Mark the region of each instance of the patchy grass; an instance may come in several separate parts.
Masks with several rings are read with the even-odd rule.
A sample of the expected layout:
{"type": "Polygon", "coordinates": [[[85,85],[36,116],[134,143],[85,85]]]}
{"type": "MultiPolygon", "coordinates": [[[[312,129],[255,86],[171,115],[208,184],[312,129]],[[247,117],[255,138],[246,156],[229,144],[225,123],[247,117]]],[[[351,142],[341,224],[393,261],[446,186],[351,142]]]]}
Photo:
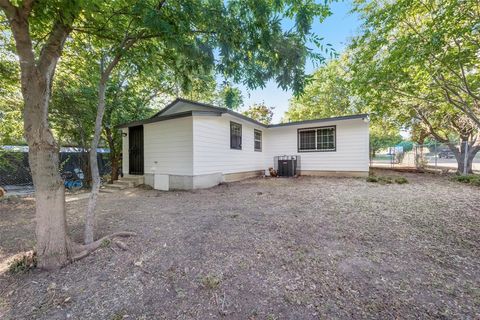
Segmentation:
{"type": "MultiPolygon", "coordinates": [[[[445,176],[374,170],[377,186],[362,179],[303,177],[292,179],[252,179],[202,190],[167,192],[137,188],[99,196],[96,237],[122,230],[136,232],[138,236],[128,240],[128,251],[102,248],[91,255],[54,272],[32,271],[20,275],[0,274],[0,319],[110,319],[121,316],[128,319],[260,319],[388,319],[479,319],[480,239],[480,217],[477,204],[478,190],[445,176]],[[378,178],[389,176],[393,184],[381,186],[378,178]],[[395,180],[403,176],[409,183],[400,185],[395,180]]],[[[35,227],[33,201],[0,203],[0,262],[33,247],[35,227]]],[[[82,241],[84,212],[88,199],[67,202],[69,234],[75,241],[82,241]]]]}
{"type": "Polygon", "coordinates": [[[101,247],[105,248],[110,246],[111,244],[111,240],[109,239],[104,239],[101,243],[101,247]]]}
{"type": "Polygon", "coordinates": [[[25,273],[37,267],[37,257],[35,252],[31,251],[30,251],[13,260],[9,265],[8,269],[9,273],[14,274],[20,274],[25,273]]]}
{"type": "Polygon", "coordinates": [[[408,183],[408,179],[404,177],[397,177],[399,178],[395,178],[395,183],[400,184],[406,184],[408,183]]]}
{"type": "Polygon", "coordinates": [[[221,277],[215,275],[209,274],[206,275],[201,277],[200,280],[201,285],[205,288],[211,290],[217,289],[220,286],[221,282],[221,277]]]}
{"type": "Polygon", "coordinates": [[[369,175],[366,179],[366,181],[372,183],[387,184],[391,184],[395,183],[400,184],[404,184],[408,183],[408,179],[404,177],[397,177],[383,176],[369,175]]]}
{"type": "Polygon", "coordinates": [[[454,177],[453,180],[457,181],[458,182],[469,184],[476,186],[480,186],[480,175],[477,175],[473,174],[471,175],[459,175],[454,177]]]}

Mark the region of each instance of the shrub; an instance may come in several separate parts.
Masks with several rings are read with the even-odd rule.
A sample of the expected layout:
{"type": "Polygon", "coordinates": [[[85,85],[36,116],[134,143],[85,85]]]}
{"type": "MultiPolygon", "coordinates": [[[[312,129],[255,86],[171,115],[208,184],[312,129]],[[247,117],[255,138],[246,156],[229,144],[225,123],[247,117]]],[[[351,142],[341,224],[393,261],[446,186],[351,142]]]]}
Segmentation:
{"type": "Polygon", "coordinates": [[[404,177],[399,177],[395,179],[395,183],[400,184],[407,184],[408,182],[408,180],[404,177]]]}
{"type": "Polygon", "coordinates": [[[368,176],[366,179],[367,182],[371,182],[374,183],[378,182],[378,178],[375,176],[368,176]]]}
{"type": "Polygon", "coordinates": [[[393,182],[392,178],[390,177],[379,177],[379,182],[382,184],[392,184],[393,182]]]}
{"type": "Polygon", "coordinates": [[[455,180],[459,182],[464,183],[471,184],[475,186],[480,186],[480,175],[475,175],[471,174],[473,175],[468,175],[462,176],[464,175],[455,176],[454,179],[455,180]]]}
{"type": "Polygon", "coordinates": [[[37,264],[37,257],[35,252],[28,252],[13,260],[9,265],[9,269],[8,269],[11,274],[14,274],[25,273],[32,269],[36,268],[37,264]]]}

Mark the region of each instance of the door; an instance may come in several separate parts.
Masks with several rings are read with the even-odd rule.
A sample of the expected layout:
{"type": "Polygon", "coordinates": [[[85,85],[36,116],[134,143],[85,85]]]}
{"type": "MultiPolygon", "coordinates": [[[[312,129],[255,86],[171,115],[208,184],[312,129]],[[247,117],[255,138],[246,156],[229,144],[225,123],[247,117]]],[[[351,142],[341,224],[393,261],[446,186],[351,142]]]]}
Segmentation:
{"type": "Polygon", "coordinates": [[[136,175],[144,175],[144,144],[143,125],[140,126],[130,127],[129,130],[129,174],[136,175]]]}

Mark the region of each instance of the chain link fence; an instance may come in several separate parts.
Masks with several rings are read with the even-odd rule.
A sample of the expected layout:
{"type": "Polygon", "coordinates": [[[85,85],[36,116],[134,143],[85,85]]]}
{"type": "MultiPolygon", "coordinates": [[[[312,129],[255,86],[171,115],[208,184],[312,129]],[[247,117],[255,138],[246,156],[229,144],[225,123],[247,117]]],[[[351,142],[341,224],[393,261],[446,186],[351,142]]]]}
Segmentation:
{"type": "MultiPolygon", "coordinates": [[[[468,174],[467,165],[467,159],[469,147],[467,143],[463,144],[454,144],[457,150],[465,149],[467,152],[458,161],[454,152],[445,144],[434,141],[427,144],[412,144],[411,147],[397,146],[390,147],[379,151],[370,157],[370,166],[374,168],[392,168],[417,169],[415,170],[428,169],[443,172],[459,172],[464,174],[468,174]],[[459,163],[461,167],[458,169],[459,163]]],[[[472,159],[472,170],[475,172],[480,172],[480,152],[472,159]]]]}
{"type": "MultiPolygon", "coordinates": [[[[0,146],[0,186],[7,191],[7,194],[30,194],[34,192],[33,183],[28,160],[28,147],[24,146],[0,146]]],[[[87,186],[90,180],[89,167],[89,154],[84,149],[80,148],[67,147],[60,150],[60,173],[65,182],[67,188],[74,185],[78,188],[87,186]]],[[[98,148],[98,162],[100,174],[102,177],[110,175],[111,169],[111,165],[109,157],[109,150],[98,148]]]]}

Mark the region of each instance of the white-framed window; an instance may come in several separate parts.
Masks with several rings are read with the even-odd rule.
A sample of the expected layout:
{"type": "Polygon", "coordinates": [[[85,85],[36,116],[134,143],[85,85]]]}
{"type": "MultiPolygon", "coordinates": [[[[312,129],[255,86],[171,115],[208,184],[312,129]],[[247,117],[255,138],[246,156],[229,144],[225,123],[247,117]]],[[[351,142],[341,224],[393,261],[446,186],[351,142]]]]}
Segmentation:
{"type": "Polygon", "coordinates": [[[298,129],[298,152],[332,151],[336,151],[336,126],[325,126],[327,127],[308,128],[302,129],[298,129]]]}
{"type": "Polygon", "coordinates": [[[262,150],[262,131],[260,130],[254,129],[254,151],[258,151],[261,152],[262,150]]]}
{"type": "Polygon", "coordinates": [[[242,125],[238,123],[232,122],[230,122],[230,145],[231,149],[241,150],[242,148],[242,125]]]}

